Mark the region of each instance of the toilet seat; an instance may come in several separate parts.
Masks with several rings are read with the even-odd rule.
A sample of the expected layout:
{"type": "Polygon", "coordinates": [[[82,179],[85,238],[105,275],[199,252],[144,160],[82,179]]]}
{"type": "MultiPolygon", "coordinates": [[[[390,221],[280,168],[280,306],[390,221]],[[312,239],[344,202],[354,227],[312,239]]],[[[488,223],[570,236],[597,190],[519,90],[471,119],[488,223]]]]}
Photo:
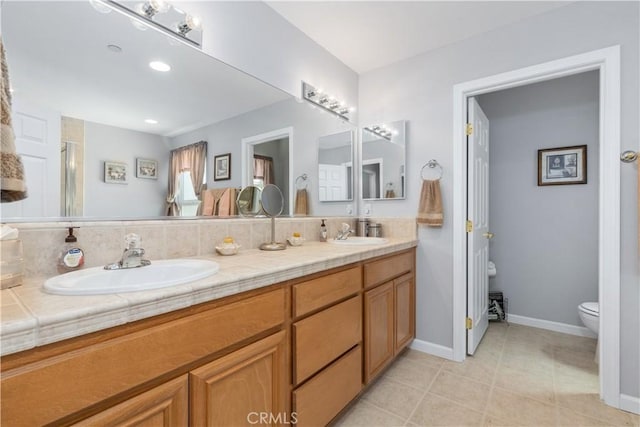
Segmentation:
{"type": "Polygon", "coordinates": [[[585,313],[586,314],[594,316],[599,316],[599,303],[595,302],[585,302],[579,305],[579,310],[585,313]]]}

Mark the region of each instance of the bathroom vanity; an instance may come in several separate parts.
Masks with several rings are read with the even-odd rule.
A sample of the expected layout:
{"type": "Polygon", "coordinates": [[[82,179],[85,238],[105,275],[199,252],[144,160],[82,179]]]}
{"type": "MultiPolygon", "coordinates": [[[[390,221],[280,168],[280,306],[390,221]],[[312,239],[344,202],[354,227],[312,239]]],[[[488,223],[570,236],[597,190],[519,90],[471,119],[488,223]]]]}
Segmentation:
{"type": "MultiPolygon", "coordinates": [[[[269,424],[326,425],[347,407],[364,389],[411,341],[415,334],[415,239],[391,239],[390,243],[376,247],[327,248],[327,244],[316,243],[300,249],[305,265],[296,269],[295,277],[147,318],[8,355],[2,356],[2,425],[165,425],[180,426],[269,424]]],[[[272,263],[273,277],[286,277],[285,273],[272,263]]],[[[257,251],[249,251],[244,262],[260,256],[257,251]]]]}

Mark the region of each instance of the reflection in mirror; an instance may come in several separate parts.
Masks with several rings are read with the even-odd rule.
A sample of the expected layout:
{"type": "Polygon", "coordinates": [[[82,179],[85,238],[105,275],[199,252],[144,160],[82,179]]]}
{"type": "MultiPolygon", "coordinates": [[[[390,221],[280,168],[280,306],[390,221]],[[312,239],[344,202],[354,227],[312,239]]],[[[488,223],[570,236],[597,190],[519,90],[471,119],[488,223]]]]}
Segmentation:
{"type": "Polygon", "coordinates": [[[343,201],[352,200],[353,184],[353,131],[345,131],[338,133],[324,136],[319,138],[318,147],[318,179],[319,199],[321,202],[328,201],[343,201]]]}
{"type": "Polygon", "coordinates": [[[281,190],[276,186],[272,184],[268,184],[263,187],[261,200],[264,212],[271,218],[271,241],[268,243],[264,243],[259,247],[261,250],[274,251],[287,249],[285,243],[279,243],[275,241],[275,217],[282,213],[284,205],[284,199],[281,190]]]}
{"type": "MultiPolygon", "coordinates": [[[[181,135],[212,124],[225,122],[291,98],[291,96],[157,31],[141,31],[133,26],[130,19],[116,11],[98,13],[89,2],[34,2],[4,1],[2,5],[2,33],[13,92],[12,111],[17,149],[27,167],[28,198],[23,202],[3,204],[2,220],[27,220],[65,216],[103,218],[135,218],[164,216],[168,210],[169,151],[207,138],[195,137],[185,141],[177,141],[181,135]],[[123,164],[118,180],[105,179],[105,165],[114,163],[123,164]],[[136,166],[138,158],[157,162],[157,168],[151,176],[136,166]],[[160,72],[150,68],[150,62],[161,59],[170,67],[170,71],[160,72]],[[76,148],[71,156],[71,143],[76,148]]],[[[208,155],[207,186],[213,189],[211,155],[208,155]]],[[[239,187],[238,183],[225,184],[239,187]]]]}
{"type": "Polygon", "coordinates": [[[255,216],[260,214],[262,210],[261,198],[262,196],[262,191],[260,188],[253,186],[249,186],[242,189],[238,195],[237,200],[237,204],[238,212],[243,216],[255,216]]]}
{"type": "Polygon", "coordinates": [[[388,124],[383,124],[370,126],[362,128],[361,169],[362,167],[361,183],[363,199],[405,199],[406,131],[406,121],[396,121],[388,124]]]}

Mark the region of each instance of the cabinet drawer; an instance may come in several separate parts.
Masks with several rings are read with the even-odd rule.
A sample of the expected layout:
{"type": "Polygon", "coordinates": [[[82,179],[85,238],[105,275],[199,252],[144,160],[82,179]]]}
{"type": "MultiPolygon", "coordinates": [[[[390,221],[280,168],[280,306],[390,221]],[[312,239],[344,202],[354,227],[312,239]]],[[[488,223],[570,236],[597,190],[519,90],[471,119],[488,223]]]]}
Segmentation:
{"type": "Polygon", "coordinates": [[[293,407],[297,420],[297,426],[314,426],[327,425],[360,391],[362,387],[362,351],[361,346],[357,346],[308,382],[293,392],[293,407]]]}
{"type": "Polygon", "coordinates": [[[392,256],[376,261],[371,262],[364,265],[364,285],[365,289],[392,279],[402,274],[412,271],[414,264],[414,251],[411,251],[397,255],[392,256]]]}
{"type": "Polygon", "coordinates": [[[299,317],[315,310],[331,304],[355,293],[362,288],[361,270],[359,266],[298,284],[293,286],[293,317],[299,317]]]}
{"type": "Polygon", "coordinates": [[[360,295],[346,301],[293,324],[294,354],[294,384],[299,384],[314,374],[361,341],[362,337],[362,303],[360,295]]]}

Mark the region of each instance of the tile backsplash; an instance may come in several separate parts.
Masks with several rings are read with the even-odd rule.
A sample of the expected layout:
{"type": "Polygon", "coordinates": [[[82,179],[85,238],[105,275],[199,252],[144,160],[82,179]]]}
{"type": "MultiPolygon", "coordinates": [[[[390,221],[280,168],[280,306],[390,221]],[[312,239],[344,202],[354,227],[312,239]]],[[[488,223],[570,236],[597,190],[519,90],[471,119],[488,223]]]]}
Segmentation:
{"type": "MultiPolygon", "coordinates": [[[[104,265],[119,260],[124,246],[124,236],[129,233],[137,233],[141,238],[141,245],[146,251],[145,257],[151,260],[211,255],[215,254],[215,246],[220,243],[224,237],[230,236],[245,249],[257,249],[260,244],[270,241],[271,227],[270,218],[236,218],[224,219],[215,219],[191,219],[123,221],[23,223],[9,224],[13,227],[19,229],[19,237],[23,242],[25,258],[25,277],[49,277],[57,274],[57,259],[64,242],[68,227],[79,227],[74,233],[78,239],[78,245],[85,251],[85,267],[92,267],[104,265]]],[[[294,232],[299,232],[308,241],[319,241],[320,217],[283,217],[276,219],[276,240],[282,242],[294,232]]],[[[383,236],[388,237],[417,239],[417,228],[414,218],[370,218],[371,222],[382,223],[383,236]]],[[[355,230],[357,218],[351,217],[327,217],[326,221],[329,237],[335,236],[342,223],[347,222],[355,230]]]]}

